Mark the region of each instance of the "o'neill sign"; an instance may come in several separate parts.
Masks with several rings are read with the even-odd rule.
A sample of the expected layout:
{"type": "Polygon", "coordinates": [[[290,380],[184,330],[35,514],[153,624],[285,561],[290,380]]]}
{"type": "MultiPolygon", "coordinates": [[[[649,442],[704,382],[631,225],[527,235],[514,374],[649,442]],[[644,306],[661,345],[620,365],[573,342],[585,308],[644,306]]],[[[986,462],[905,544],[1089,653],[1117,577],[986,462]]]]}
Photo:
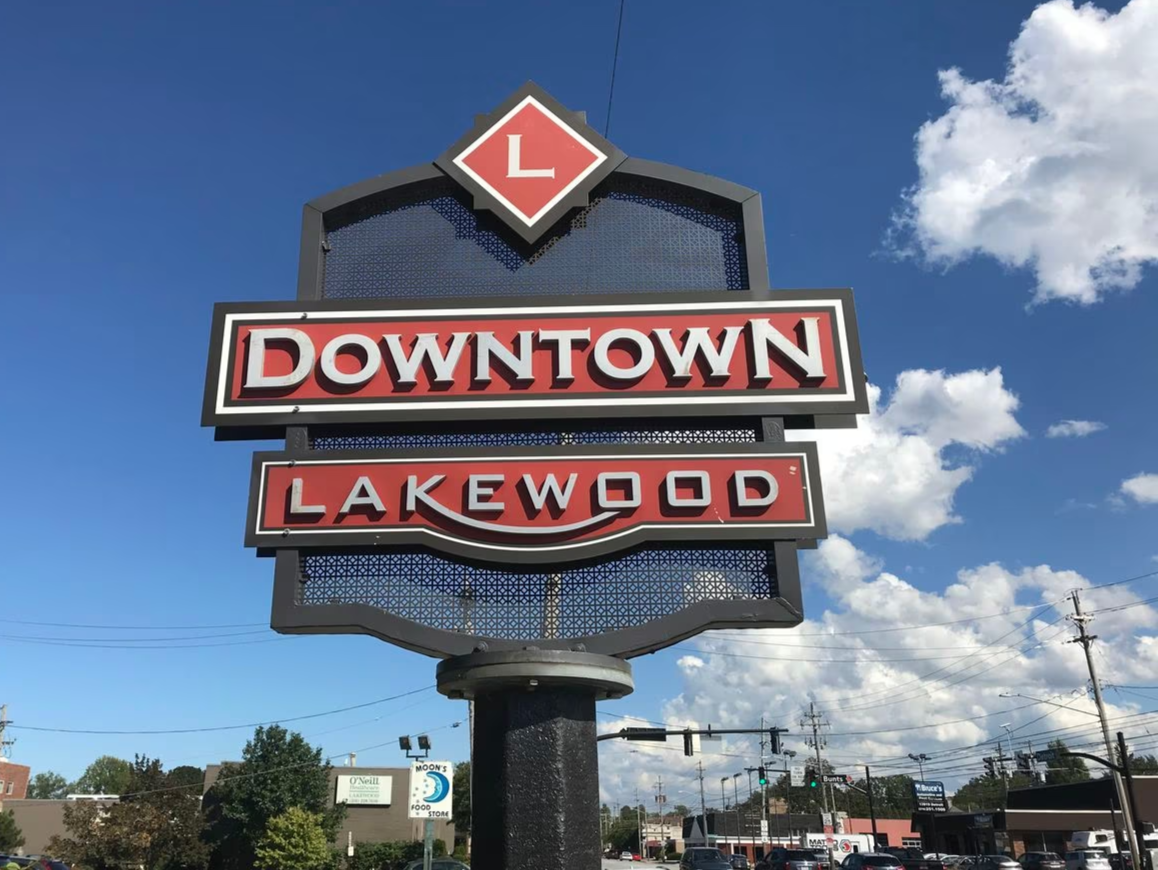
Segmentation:
{"type": "Polygon", "coordinates": [[[783,415],[854,414],[868,411],[851,295],[847,290],[777,291],[773,298],[742,294],[648,294],[590,301],[561,298],[480,301],[420,300],[383,307],[379,301],[216,305],[203,415],[204,425],[253,427],[329,423],[589,416],[783,415]]]}
{"type": "Polygon", "coordinates": [[[386,454],[359,452],[260,453],[255,456],[247,544],[264,549],[405,544],[422,544],[459,555],[504,562],[558,562],[605,554],[643,541],[726,542],[768,546],[770,540],[816,539],[826,535],[814,444],[801,443],[672,448],[639,446],[526,448],[503,451],[403,451],[386,454]]]}

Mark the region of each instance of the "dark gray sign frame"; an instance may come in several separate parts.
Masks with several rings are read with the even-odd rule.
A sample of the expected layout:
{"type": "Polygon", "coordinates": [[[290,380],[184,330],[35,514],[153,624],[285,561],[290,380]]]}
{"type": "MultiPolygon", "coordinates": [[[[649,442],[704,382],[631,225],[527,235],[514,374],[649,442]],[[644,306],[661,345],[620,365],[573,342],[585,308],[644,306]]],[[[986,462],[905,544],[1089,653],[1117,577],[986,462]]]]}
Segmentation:
{"type": "MultiPolygon", "coordinates": [[[[561,297],[449,298],[390,301],[387,305],[379,300],[333,300],[313,302],[225,303],[215,304],[201,424],[220,428],[237,427],[278,429],[290,425],[383,422],[382,405],[391,404],[393,417],[413,421],[454,421],[476,419],[552,419],[647,416],[807,416],[840,415],[844,418],[869,411],[852,291],[841,289],[787,290],[772,299],[761,293],[645,293],[585,296],[579,299],[561,297]],[[366,320],[386,319],[393,311],[404,315],[408,310],[445,311],[445,318],[463,319],[477,311],[509,309],[516,313],[479,315],[479,326],[519,316],[518,309],[582,308],[588,317],[610,317],[602,308],[627,305],[670,306],[674,313],[689,305],[720,303],[732,306],[751,302],[755,314],[761,304],[789,302],[786,312],[816,310],[833,301],[832,341],[839,378],[838,389],[849,397],[812,401],[803,398],[830,392],[819,388],[699,390],[684,393],[626,390],[616,393],[501,394],[496,396],[427,396],[411,398],[404,394],[390,399],[335,395],[317,400],[286,398],[280,410],[261,409],[254,403],[238,402],[220,394],[234,378],[233,350],[239,323],[231,319],[251,315],[293,315],[279,322],[286,326],[309,322],[310,316],[332,312],[352,312],[349,322],[357,322],[364,311],[366,320]],[[312,410],[311,404],[326,405],[331,410],[312,410]],[[575,406],[577,400],[590,401],[590,405],[575,406]],[[844,330],[843,347],[838,331],[844,330]]],[[[438,314],[423,319],[438,320],[438,314]]]]}
{"type": "Polygon", "coordinates": [[[827,536],[826,522],[816,445],[810,441],[783,443],[763,443],[736,445],[695,445],[676,448],[647,445],[538,447],[436,449],[392,451],[388,454],[359,451],[260,452],[254,455],[245,545],[258,548],[259,554],[270,555],[279,549],[356,547],[420,545],[484,565],[496,562],[524,565],[583,562],[612,555],[643,543],[726,544],[766,549],[770,540],[813,540],[827,536]],[[756,457],[774,455],[802,455],[804,462],[805,496],[811,522],[771,529],[742,523],[706,522],[699,525],[685,522],[636,527],[611,539],[595,538],[566,552],[518,541],[521,546],[503,546],[497,541],[473,542],[468,535],[453,539],[424,527],[387,532],[367,526],[339,533],[273,529],[261,534],[257,531],[262,501],[262,469],[266,462],[306,464],[340,461],[371,461],[387,456],[393,461],[463,458],[549,458],[555,456],[601,456],[611,453],[618,457],[663,455],[678,459],[744,454],[756,457]]]}

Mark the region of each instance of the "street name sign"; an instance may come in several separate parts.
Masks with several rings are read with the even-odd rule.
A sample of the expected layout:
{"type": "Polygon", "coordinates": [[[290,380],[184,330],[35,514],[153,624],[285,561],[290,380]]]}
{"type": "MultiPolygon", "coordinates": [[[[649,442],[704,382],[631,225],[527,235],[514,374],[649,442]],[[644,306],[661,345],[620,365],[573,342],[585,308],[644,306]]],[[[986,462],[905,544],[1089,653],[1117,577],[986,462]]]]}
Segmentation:
{"type": "Polygon", "coordinates": [[[416,760],[411,764],[408,815],[410,819],[440,819],[448,821],[452,819],[453,783],[453,763],[446,761],[416,760]]]}
{"type": "Polygon", "coordinates": [[[843,774],[821,774],[821,782],[828,784],[839,784],[846,785],[850,784],[854,780],[851,776],[843,774]]]}

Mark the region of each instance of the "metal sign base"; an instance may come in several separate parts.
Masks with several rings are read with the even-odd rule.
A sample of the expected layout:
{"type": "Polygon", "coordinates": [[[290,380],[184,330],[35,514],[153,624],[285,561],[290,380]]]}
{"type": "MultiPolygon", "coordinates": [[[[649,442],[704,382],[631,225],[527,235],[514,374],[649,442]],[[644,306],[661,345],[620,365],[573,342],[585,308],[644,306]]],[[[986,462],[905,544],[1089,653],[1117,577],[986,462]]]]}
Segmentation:
{"type": "Polygon", "coordinates": [[[451,698],[471,698],[475,701],[472,801],[472,867],[476,870],[598,870],[601,865],[598,766],[595,718],[595,700],[629,694],[633,689],[630,664],[620,659],[581,652],[539,650],[509,652],[482,652],[446,660],[438,666],[438,690],[451,698]]]}

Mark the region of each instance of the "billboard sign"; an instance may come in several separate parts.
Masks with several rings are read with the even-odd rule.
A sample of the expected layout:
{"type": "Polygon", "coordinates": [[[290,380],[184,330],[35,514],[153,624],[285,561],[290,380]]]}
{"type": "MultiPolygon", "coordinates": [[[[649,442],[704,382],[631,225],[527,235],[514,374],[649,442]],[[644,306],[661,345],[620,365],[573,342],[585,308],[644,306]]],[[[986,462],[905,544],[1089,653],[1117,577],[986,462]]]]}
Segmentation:
{"type": "Polygon", "coordinates": [[[439,819],[450,821],[452,817],[453,771],[453,764],[448,761],[417,760],[412,763],[410,775],[410,792],[408,806],[408,818],[413,819],[439,819]]]}
{"type": "Polygon", "coordinates": [[[215,306],[202,424],[220,427],[271,427],[325,423],[451,421],[475,419],[633,416],[854,414],[868,412],[867,396],[850,290],[778,291],[773,298],[749,293],[623,295],[592,301],[561,297],[472,301],[428,299],[386,303],[374,300],[297,303],[222,303],[215,306]]]}
{"type": "Polygon", "coordinates": [[[913,788],[914,800],[918,812],[942,813],[949,811],[943,782],[929,781],[913,781],[913,788]]]}
{"type": "Polygon", "coordinates": [[[345,803],[352,806],[360,805],[369,806],[387,806],[391,805],[392,785],[392,777],[383,775],[352,775],[338,774],[336,782],[335,803],[345,803]]]}
{"type": "Polygon", "coordinates": [[[353,451],[257,454],[254,459],[247,544],[261,549],[420,544],[462,556],[504,562],[545,563],[606,554],[645,541],[749,543],[766,547],[771,540],[817,539],[826,535],[815,444],[805,442],[673,447],[632,445],[469,450],[353,451]]]}

